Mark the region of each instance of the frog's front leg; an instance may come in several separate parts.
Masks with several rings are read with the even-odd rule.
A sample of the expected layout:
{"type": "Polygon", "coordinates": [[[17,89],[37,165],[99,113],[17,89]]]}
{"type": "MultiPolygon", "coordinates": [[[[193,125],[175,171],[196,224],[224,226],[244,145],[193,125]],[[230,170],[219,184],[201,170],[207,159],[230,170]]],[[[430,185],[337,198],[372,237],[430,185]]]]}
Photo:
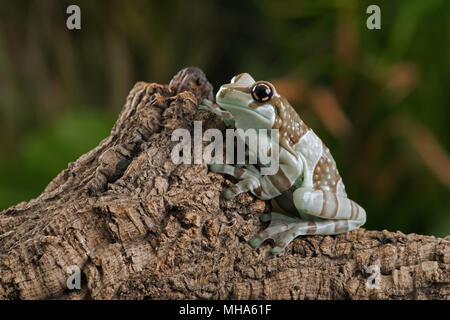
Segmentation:
{"type": "Polygon", "coordinates": [[[225,110],[221,109],[218,105],[207,99],[204,99],[199,107],[201,109],[207,110],[219,116],[222,120],[227,126],[233,126],[234,124],[234,119],[231,113],[225,110]]]}
{"type": "Polygon", "coordinates": [[[268,175],[262,175],[256,167],[252,165],[246,165],[245,168],[238,168],[234,166],[223,164],[214,164],[210,165],[210,170],[214,172],[230,175],[240,180],[240,181],[231,188],[225,191],[224,195],[228,200],[241,193],[250,191],[254,195],[263,200],[270,200],[280,195],[291,187],[299,176],[300,176],[303,169],[302,163],[284,149],[281,149],[278,159],[278,168],[276,173],[268,175]]]}
{"type": "Polygon", "coordinates": [[[315,234],[328,235],[344,233],[358,228],[366,222],[366,214],[363,208],[356,203],[345,196],[331,191],[319,189],[303,188],[296,189],[293,195],[294,205],[308,220],[272,213],[271,222],[268,228],[260,233],[249,242],[254,247],[258,247],[261,243],[267,239],[274,239],[275,245],[271,252],[277,254],[283,250],[295,237],[302,235],[315,234]]]}
{"type": "Polygon", "coordinates": [[[250,191],[254,195],[263,200],[267,200],[275,198],[285,191],[289,189],[291,185],[295,182],[296,178],[299,174],[298,171],[301,170],[298,166],[294,168],[291,163],[284,163],[279,165],[278,171],[272,175],[261,175],[255,167],[247,165],[243,168],[238,168],[234,166],[223,164],[214,164],[210,165],[210,170],[214,172],[226,174],[241,180],[229,189],[225,190],[224,195],[225,199],[231,199],[241,193],[250,191]]]}
{"type": "Polygon", "coordinates": [[[237,167],[231,165],[221,164],[214,163],[209,165],[210,171],[218,173],[225,174],[232,176],[240,181],[234,185],[230,189],[226,189],[223,194],[224,198],[228,200],[233,198],[237,195],[246,192],[252,191],[253,193],[260,188],[260,180],[261,176],[255,167],[247,165],[243,168],[237,167]]]}

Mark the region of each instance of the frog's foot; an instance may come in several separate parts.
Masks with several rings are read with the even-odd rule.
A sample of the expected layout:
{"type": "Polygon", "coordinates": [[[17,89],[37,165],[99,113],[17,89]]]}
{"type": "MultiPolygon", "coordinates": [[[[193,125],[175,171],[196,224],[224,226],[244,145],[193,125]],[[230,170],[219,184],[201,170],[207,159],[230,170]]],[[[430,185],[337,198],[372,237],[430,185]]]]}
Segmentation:
{"type": "Polygon", "coordinates": [[[303,220],[299,218],[288,216],[274,212],[270,214],[264,214],[259,218],[264,222],[271,220],[270,225],[263,231],[249,241],[249,244],[254,248],[258,248],[266,239],[274,239],[275,245],[271,251],[272,254],[277,255],[295,238],[300,235],[311,234],[315,234],[316,222],[303,220]]]}
{"type": "Polygon", "coordinates": [[[230,188],[225,190],[223,194],[224,198],[228,200],[233,199],[236,195],[253,190],[259,186],[259,174],[257,171],[257,169],[252,166],[246,166],[246,168],[240,168],[230,165],[213,163],[209,165],[210,171],[229,175],[241,180],[230,188]]]}
{"type": "Polygon", "coordinates": [[[210,110],[208,111],[214,112],[214,109],[216,109],[212,106],[215,104],[211,101],[207,99],[203,99],[202,104],[199,105],[199,109],[206,110],[210,110]]]}
{"type": "Polygon", "coordinates": [[[207,99],[203,99],[201,106],[200,104],[198,109],[207,110],[221,117],[222,121],[228,126],[230,126],[234,124],[234,120],[232,114],[229,112],[220,108],[220,106],[207,99]]]}
{"type": "Polygon", "coordinates": [[[202,103],[207,106],[211,106],[215,103],[214,102],[210,100],[205,98],[205,99],[202,100],[202,103]]]}
{"type": "Polygon", "coordinates": [[[223,193],[224,198],[228,200],[232,199],[236,196],[242,193],[248,192],[256,188],[254,187],[258,185],[259,185],[259,181],[255,179],[249,178],[242,180],[237,183],[230,188],[225,190],[223,193]]]}

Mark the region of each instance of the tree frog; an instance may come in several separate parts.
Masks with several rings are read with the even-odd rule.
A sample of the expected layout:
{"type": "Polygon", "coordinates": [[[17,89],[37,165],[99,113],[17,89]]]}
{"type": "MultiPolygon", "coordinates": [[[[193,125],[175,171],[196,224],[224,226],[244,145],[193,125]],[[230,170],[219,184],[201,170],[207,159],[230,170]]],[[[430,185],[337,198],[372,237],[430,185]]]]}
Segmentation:
{"type": "Polygon", "coordinates": [[[262,200],[275,199],[281,208],[291,215],[273,212],[261,215],[261,221],[270,221],[269,226],[250,240],[249,244],[255,248],[268,239],[274,240],[275,245],[270,251],[277,256],[295,237],[302,235],[330,235],[344,233],[358,228],[366,222],[366,211],[355,202],[347,197],[344,185],[330,151],[321,140],[303,121],[286,99],[278,93],[273,85],[266,81],[256,81],[246,72],[232,78],[231,83],[222,85],[216,96],[216,103],[205,99],[201,108],[207,109],[221,117],[227,123],[244,130],[249,128],[258,129],[279,129],[279,170],[273,175],[261,175],[255,166],[246,165],[239,167],[226,164],[210,164],[210,171],[233,176],[240,181],[231,188],[224,191],[224,197],[230,199],[243,192],[250,192],[262,200]]]}

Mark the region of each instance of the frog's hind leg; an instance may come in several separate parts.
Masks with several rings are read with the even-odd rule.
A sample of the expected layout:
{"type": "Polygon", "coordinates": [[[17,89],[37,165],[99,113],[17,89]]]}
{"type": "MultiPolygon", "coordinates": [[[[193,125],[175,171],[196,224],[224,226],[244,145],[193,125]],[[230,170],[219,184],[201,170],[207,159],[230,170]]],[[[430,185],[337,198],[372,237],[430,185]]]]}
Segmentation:
{"type": "MultiPolygon", "coordinates": [[[[350,220],[326,220],[314,217],[311,217],[311,220],[304,220],[300,218],[291,217],[278,213],[272,212],[270,225],[256,236],[249,241],[250,245],[255,248],[268,239],[274,239],[274,246],[270,253],[277,255],[286,248],[290,242],[298,236],[304,235],[325,234],[323,235],[342,233],[357,228],[360,223],[350,220]]],[[[269,218],[265,215],[263,215],[261,220],[268,220],[269,218]]]]}
{"type": "Polygon", "coordinates": [[[345,196],[321,189],[317,190],[308,188],[298,188],[293,195],[294,204],[298,211],[302,213],[302,217],[310,218],[310,220],[306,220],[290,217],[276,213],[271,214],[271,222],[269,227],[250,240],[250,245],[257,247],[267,239],[274,239],[275,245],[271,252],[276,255],[283,250],[295,237],[302,235],[311,235],[315,234],[330,235],[344,233],[358,228],[366,222],[366,214],[363,208],[345,196]]]}
{"type": "Polygon", "coordinates": [[[293,202],[299,212],[303,212],[321,219],[329,220],[334,223],[325,229],[325,227],[318,233],[323,234],[338,234],[353,230],[358,228],[366,222],[366,215],[365,210],[352,200],[341,194],[337,194],[331,191],[319,189],[299,188],[293,193],[293,202]]]}
{"type": "Polygon", "coordinates": [[[250,240],[250,245],[257,247],[267,239],[274,239],[275,245],[271,252],[276,255],[283,250],[295,237],[302,235],[311,235],[315,234],[330,235],[344,233],[358,228],[366,222],[366,214],[363,208],[345,196],[327,190],[304,188],[298,188],[293,194],[293,202],[298,211],[304,213],[300,216],[311,219],[309,220],[291,217],[276,213],[271,213],[271,221],[269,227],[250,240]]]}

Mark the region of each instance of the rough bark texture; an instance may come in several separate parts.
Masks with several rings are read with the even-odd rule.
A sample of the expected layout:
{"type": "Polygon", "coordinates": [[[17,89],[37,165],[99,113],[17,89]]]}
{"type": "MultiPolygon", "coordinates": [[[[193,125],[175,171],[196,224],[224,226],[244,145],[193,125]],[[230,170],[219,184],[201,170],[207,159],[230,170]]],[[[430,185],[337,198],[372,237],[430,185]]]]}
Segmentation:
{"type": "Polygon", "coordinates": [[[172,148],[171,133],[177,127],[193,131],[193,120],[203,120],[203,129],[223,126],[213,114],[197,109],[202,97],[213,98],[211,86],[201,71],[193,67],[179,71],[169,85],[139,82],[130,92],[126,104],[109,136],[94,149],[81,157],[56,177],[38,198],[14,206],[0,213],[0,299],[42,299],[47,298],[70,299],[230,299],[450,299],[450,237],[440,238],[398,232],[358,230],[338,236],[307,236],[296,239],[279,258],[271,256],[269,243],[254,251],[247,243],[254,234],[265,227],[258,219],[259,215],[270,210],[270,203],[259,200],[246,193],[229,202],[220,196],[222,189],[232,183],[221,175],[209,173],[205,165],[174,165],[169,157],[172,148]],[[82,271],[82,290],[71,291],[66,288],[67,268],[76,264],[82,271]],[[379,266],[381,271],[379,288],[369,289],[366,284],[370,276],[366,269],[371,265],[379,266]]]}

